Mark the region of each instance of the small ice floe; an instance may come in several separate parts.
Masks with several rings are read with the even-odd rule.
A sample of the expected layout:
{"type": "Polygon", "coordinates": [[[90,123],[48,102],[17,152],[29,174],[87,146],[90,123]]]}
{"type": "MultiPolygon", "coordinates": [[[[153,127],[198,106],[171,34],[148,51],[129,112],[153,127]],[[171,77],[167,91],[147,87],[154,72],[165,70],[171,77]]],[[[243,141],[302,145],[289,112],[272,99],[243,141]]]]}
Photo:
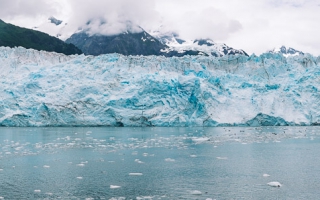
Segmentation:
{"type": "Polygon", "coordinates": [[[84,178],[82,177],[76,177],[77,179],[82,180],[84,178]]]}
{"type": "Polygon", "coordinates": [[[141,200],[152,199],[155,197],[151,196],[143,196],[141,197],[136,197],[137,200],[141,200]]]}
{"type": "Polygon", "coordinates": [[[263,174],[263,177],[269,177],[271,175],[267,174],[263,174]]]}
{"type": "Polygon", "coordinates": [[[136,162],[140,164],[142,164],[145,163],[139,160],[140,159],[135,159],[135,163],[136,162]]]}
{"type": "Polygon", "coordinates": [[[198,190],[194,190],[190,192],[192,195],[202,195],[202,192],[198,190]]]}
{"type": "Polygon", "coordinates": [[[77,166],[82,167],[84,167],[86,165],[82,163],[78,164],[77,165],[77,166]]]}
{"type": "Polygon", "coordinates": [[[144,174],[140,173],[129,173],[130,176],[142,176],[144,174]]]}
{"type": "Polygon", "coordinates": [[[210,140],[211,139],[207,137],[203,137],[197,138],[199,137],[194,137],[193,136],[192,141],[198,143],[202,143],[210,140]]]}
{"type": "Polygon", "coordinates": [[[49,192],[44,194],[51,196],[54,194],[49,192]]]}
{"type": "Polygon", "coordinates": [[[148,156],[148,153],[143,153],[144,158],[145,157],[148,156]]]}
{"type": "Polygon", "coordinates": [[[227,160],[229,158],[225,157],[215,157],[218,159],[223,160],[227,160]]]}
{"type": "Polygon", "coordinates": [[[4,199],[4,197],[0,196],[0,199],[4,199]]]}
{"type": "Polygon", "coordinates": [[[43,168],[50,168],[50,166],[46,165],[44,165],[43,168]]]}
{"type": "Polygon", "coordinates": [[[2,169],[0,169],[0,172],[4,170],[2,169]]]}
{"type": "Polygon", "coordinates": [[[194,158],[198,156],[196,155],[190,155],[190,157],[194,158]]]}
{"type": "Polygon", "coordinates": [[[110,189],[118,189],[122,187],[120,186],[114,185],[110,185],[110,189]]]}
{"type": "Polygon", "coordinates": [[[281,187],[282,185],[278,182],[275,181],[267,183],[269,186],[274,187],[281,187]]]}
{"type": "Polygon", "coordinates": [[[170,158],[166,158],[165,161],[168,162],[175,162],[175,159],[170,158]]]}
{"type": "Polygon", "coordinates": [[[33,191],[36,193],[40,193],[41,191],[42,190],[37,190],[39,189],[33,191]]]}

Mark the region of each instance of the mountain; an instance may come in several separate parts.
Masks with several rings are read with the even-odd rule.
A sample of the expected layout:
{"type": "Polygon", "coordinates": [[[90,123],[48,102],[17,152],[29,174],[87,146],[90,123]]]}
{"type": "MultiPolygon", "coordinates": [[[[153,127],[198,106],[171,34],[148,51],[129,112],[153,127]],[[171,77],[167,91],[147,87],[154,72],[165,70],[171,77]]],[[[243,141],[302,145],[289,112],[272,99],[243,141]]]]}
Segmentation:
{"type": "Polygon", "coordinates": [[[253,55],[249,57],[242,55],[220,57],[206,56],[171,58],[160,56],[125,56],[118,54],[106,54],[98,56],[70,56],[29,49],[0,47],[0,64],[1,68],[0,95],[0,126],[261,126],[290,125],[320,125],[320,81],[320,57],[314,57],[309,54],[287,58],[274,54],[253,55]]]}
{"type": "Polygon", "coordinates": [[[281,46],[280,48],[274,48],[274,49],[267,52],[271,53],[277,53],[281,54],[286,57],[299,55],[303,55],[305,54],[301,51],[299,51],[290,47],[281,46]]]}
{"type": "Polygon", "coordinates": [[[52,16],[48,18],[49,21],[57,26],[61,24],[63,21],[61,20],[56,19],[56,18],[52,16]]]}
{"type": "Polygon", "coordinates": [[[66,40],[66,43],[70,43],[73,44],[83,51],[85,55],[97,55],[111,53],[119,53],[125,55],[162,55],[161,50],[167,47],[145,31],[141,30],[142,31],[138,33],[132,32],[127,31],[121,34],[108,36],[96,34],[97,35],[90,35],[84,31],[79,32],[74,34],[66,40]]]}
{"type": "Polygon", "coordinates": [[[10,24],[4,22],[4,21],[0,20],[0,46],[6,46],[10,47],[21,46],[26,48],[30,48],[38,50],[51,51],[68,55],[75,54],[82,54],[81,50],[71,44],[67,44],[61,40],[57,38],[51,36],[45,33],[29,29],[23,28],[10,24]]]}
{"type": "Polygon", "coordinates": [[[242,55],[249,56],[246,52],[242,50],[238,50],[228,46],[225,44],[216,43],[210,39],[202,39],[190,40],[186,40],[179,38],[178,34],[169,32],[170,33],[162,33],[158,31],[154,31],[156,32],[152,32],[155,38],[156,38],[168,47],[162,51],[170,55],[170,52],[174,52],[185,53],[189,51],[198,52],[199,55],[205,55],[219,57],[227,55],[242,55]]]}

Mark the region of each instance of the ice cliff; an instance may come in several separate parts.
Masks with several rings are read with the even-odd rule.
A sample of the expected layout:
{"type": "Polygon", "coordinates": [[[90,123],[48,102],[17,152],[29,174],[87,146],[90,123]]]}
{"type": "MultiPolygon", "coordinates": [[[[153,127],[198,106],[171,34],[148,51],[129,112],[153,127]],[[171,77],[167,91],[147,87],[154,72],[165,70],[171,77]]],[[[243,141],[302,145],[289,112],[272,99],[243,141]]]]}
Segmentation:
{"type": "Polygon", "coordinates": [[[219,57],[186,56],[181,58],[168,58],[156,56],[124,56],[117,54],[102,55],[97,57],[80,55],[68,56],[61,54],[18,48],[10,48],[0,47],[0,125],[5,126],[210,126],[233,125],[249,126],[270,125],[305,125],[320,124],[320,57],[314,57],[309,54],[286,58],[279,54],[266,53],[259,56],[253,55],[249,57],[240,55],[219,57]]]}

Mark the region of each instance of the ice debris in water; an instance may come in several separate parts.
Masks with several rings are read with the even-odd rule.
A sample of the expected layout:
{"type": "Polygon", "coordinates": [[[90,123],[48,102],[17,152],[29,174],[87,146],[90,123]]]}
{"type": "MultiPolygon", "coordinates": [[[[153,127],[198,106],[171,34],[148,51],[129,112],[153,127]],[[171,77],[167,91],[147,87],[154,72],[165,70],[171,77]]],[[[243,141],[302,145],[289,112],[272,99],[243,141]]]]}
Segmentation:
{"type": "Polygon", "coordinates": [[[110,185],[110,189],[117,189],[122,187],[120,186],[114,185],[110,185]]]}
{"type": "Polygon", "coordinates": [[[229,158],[225,157],[215,157],[218,159],[223,160],[227,160],[229,158]]]}
{"type": "MultiPolygon", "coordinates": [[[[0,105],[8,105],[0,109],[0,126],[88,126],[92,125],[119,126],[200,126],[241,125],[246,126],[311,124],[320,121],[320,114],[317,95],[319,91],[320,58],[307,54],[287,58],[277,54],[267,53],[257,56],[232,55],[223,57],[187,56],[180,58],[167,58],[159,56],[125,56],[118,54],[108,54],[97,56],[74,55],[68,56],[51,52],[38,51],[20,47],[14,48],[0,47],[0,55],[1,77],[0,88],[5,88],[0,91],[0,105]]],[[[86,135],[92,134],[87,131],[86,135]]]]}
{"type": "Polygon", "coordinates": [[[130,176],[142,176],[144,174],[140,173],[129,173],[130,176]]]}
{"type": "Polygon", "coordinates": [[[275,181],[267,183],[269,186],[274,187],[281,187],[282,185],[278,182],[275,181]]]}
{"type": "Polygon", "coordinates": [[[202,143],[210,140],[210,138],[206,137],[201,137],[199,138],[196,137],[192,138],[192,141],[198,143],[202,143]]]}
{"type": "Polygon", "coordinates": [[[202,192],[198,190],[194,190],[190,192],[192,193],[190,194],[195,195],[202,195],[202,192]]]}
{"type": "Polygon", "coordinates": [[[42,191],[37,189],[33,191],[36,193],[40,193],[42,191]]]}
{"type": "Polygon", "coordinates": [[[175,162],[175,159],[170,158],[166,158],[165,161],[168,162],[175,162]]]}
{"type": "Polygon", "coordinates": [[[82,177],[76,177],[77,179],[82,180],[84,178],[82,177]]]}
{"type": "Polygon", "coordinates": [[[271,175],[267,174],[263,174],[263,177],[269,177],[271,175]]]}
{"type": "Polygon", "coordinates": [[[50,166],[46,165],[44,165],[43,168],[50,168],[50,166]]]}

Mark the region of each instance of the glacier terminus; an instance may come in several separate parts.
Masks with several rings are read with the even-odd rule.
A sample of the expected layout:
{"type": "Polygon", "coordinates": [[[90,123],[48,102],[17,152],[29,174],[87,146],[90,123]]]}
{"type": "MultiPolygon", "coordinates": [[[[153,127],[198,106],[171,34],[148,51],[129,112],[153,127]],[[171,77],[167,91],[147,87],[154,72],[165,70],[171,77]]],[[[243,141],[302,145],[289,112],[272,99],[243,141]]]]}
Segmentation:
{"type": "Polygon", "coordinates": [[[176,57],[150,56],[125,56],[118,54],[108,54],[97,56],[74,55],[68,56],[56,53],[27,49],[20,47],[14,48],[0,47],[0,126],[249,126],[300,125],[320,125],[320,58],[307,54],[288,57],[275,53],[265,53],[259,56],[231,55],[219,57],[193,56],[176,57]]]}

